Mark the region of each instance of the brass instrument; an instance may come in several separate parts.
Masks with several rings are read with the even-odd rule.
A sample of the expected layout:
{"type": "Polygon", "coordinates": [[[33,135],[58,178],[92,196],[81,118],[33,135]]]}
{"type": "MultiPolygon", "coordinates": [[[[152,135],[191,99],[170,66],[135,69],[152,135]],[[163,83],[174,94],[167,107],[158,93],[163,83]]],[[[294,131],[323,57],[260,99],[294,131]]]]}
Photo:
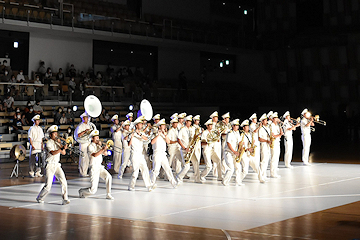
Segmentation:
{"type": "Polygon", "coordinates": [[[113,150],[114,144],[113,140],[108,140],[105,144],[101,142],[101,144],[97,144],[98,146],[102,148],[106,146],[108,148],[106,149],[113,150]]]}
{"type": "Polygon", "coordinates": [[[191,140],[188,148],[189,150],[184,157],[185,163],[189,163],[192,157],[195,152],[195,147],[198,142],[201,138],[201,134],[199,128],[196,128],[194,136],[191,140]]]}
{"type": "Polygon", "coordinates": [[[271,126],[270,128],[270,143],[271,141],[270,145],[270,149],[273,149],[274,148],[275,138],[272,133],[271,126]]]}
{"type": "Polygon", "coordinates": [[[254,131],[252,134],[252,138],[251,147],[253,150],[250,155],[253,157],[255,157],[255,150],[257,146],[255,145],[254,136],[254,131]]]}
{"type": "Polygon", "coordinates": [[[315,115],[313,118],[313,122],[326,126],[326,122],[324,120],[320,120],[320,119],[319,115],[315,115]]]}
{"type": "Polygon", "coordinates": [[[245,135],[245,132],[242,132],[242,139],[239,144],[238,151],[236,151],[240,154],[237,156],[236,156],[235,160],[238,164],[241,161],[242,157],[245,152],[245,148],[243,144],[245,135]]]}
{"type": "Polygon", "coordinates": [[[207,136],[207,142],[218,142],[216,141],[220,140],[222,133],[226,130],[227,126],[224,122],[220,121],[222,122],[219,122],[217,126],[218,126],[217,129],[214,130],[210,132],[207,136]]]}

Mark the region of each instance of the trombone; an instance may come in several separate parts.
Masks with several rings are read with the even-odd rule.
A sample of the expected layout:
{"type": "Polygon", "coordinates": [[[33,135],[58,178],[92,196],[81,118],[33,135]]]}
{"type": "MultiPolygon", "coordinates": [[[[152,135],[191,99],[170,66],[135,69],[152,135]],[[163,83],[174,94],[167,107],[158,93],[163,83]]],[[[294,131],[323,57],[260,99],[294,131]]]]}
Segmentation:
{"type": "Polygon", "coordinates": [[[321,121],[319,115],[315,115],[313,118],[313,122],[326,126],[326,121],[322,120],[321,121]]]}

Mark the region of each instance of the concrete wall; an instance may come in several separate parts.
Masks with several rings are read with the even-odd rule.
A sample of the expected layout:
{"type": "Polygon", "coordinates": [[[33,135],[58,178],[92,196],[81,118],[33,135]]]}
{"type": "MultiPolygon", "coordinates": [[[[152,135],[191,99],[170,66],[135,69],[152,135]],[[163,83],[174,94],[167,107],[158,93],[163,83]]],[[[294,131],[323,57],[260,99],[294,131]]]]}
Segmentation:
{"type": "Polygon", "coordinates": [[[29,73],[38,69],[40,60],[45,61],[45,66],[52,68],[53,72],[57,72],[60,67],[65,71],[70,64],[74,64],[75,68],[79,71],[87,71],[92,65],[92,59],[93,45],[91,39],[65,38],[57,36],[53,36],[31,32],[30,34],[29,53],[29,73]]]}
{"type": "Polygon", "coordinates": [[[196,21],[207,22],[210,20],[210,0],[165,0],[167,1],[161,0],[143,0],[142,5],[143,13],[153,14],[163,16],[168,16],[177,19],[183,19],[196,21]]]}

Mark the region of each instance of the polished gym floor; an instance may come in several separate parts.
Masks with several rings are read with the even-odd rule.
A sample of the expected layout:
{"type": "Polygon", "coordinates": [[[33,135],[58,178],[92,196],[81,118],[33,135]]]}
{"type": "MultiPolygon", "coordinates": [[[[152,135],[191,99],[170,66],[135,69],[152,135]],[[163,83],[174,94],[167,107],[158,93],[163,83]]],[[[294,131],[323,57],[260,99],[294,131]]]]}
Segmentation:
{"type": "MultiPolygon", "coordinates": [[[[265,184],[260,184],[252,170],[244,180],[245,186],[235,186],[233,181],[230,186],[225,187],[210,175],[206,183],[198,185],[191,180],[186,180],[177,189],[173,189],[169,182],[158,179],[156,190],[148,193],[141,178],[137,180],[136,192],[127,191],[130,173],[126,173],[123,179],[117,179],[114,174],[112,189],[113,201],[105,199],[105,183],[101,181],[98,192],[94,196],[84,199],[78,198],[78,190],[82,187],[90,186],[89,178],[79,178],[76,172],[76,164],[64,163],[63,167],[68,180],[70,205],[61,206],[60,185],[56,180],[50,193],[43,204],[36,203],[35,199],[43,184],[44,178],[9,178],[13,164],[1,164],[0,175],[0,239],[169,239],[360,239],[360,165],[357,160],[358,156],[337,161],[329,156],[329,162],[319,156],[315,162],[316,152],[311,155],[313,162],[312,166],[303,166],[297,158],[293,169],[284,168],[282,161],[279,168],[280,178],[272,178],[265,184]]],[[[22,162],[21,168],[25,173],[28,162],[22,162]]]]}

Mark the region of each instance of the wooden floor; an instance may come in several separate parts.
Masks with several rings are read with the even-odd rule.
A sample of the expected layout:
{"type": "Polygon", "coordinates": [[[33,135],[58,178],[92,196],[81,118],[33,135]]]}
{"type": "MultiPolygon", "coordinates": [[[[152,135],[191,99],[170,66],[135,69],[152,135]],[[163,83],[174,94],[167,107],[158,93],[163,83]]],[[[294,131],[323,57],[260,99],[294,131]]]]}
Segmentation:
{"type": "MultiPolygon", "coordinates": [[[[214,229],[141,221],[75,214],[71,213],[63,213],[21,208],[0,207],[0,239],[360,239],[360,201],[349,204],[301,216],[243,231],[227,231],[219,229],[214,229]]],[[[10,174],[13,167],[13,163],[0,164],[0,187],[43,182],[44,178],[15,178],[9,179],[10,174]]],[[[313,158],[320,162],[359,163],[358,156],[350,156],[346,159],[337,158],[330,154],[326,157],[317,156],[315,152],[313,158]]],[[[74,179],[79,177],[76,164],[63,164],[67,179],[74,179]]],[[[22,162],[21,167],[25,174],[28,162],[22,162]]],[[[295,161],[300,161],[299,157],[295,157],[295,161]]]]}

